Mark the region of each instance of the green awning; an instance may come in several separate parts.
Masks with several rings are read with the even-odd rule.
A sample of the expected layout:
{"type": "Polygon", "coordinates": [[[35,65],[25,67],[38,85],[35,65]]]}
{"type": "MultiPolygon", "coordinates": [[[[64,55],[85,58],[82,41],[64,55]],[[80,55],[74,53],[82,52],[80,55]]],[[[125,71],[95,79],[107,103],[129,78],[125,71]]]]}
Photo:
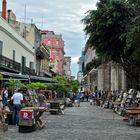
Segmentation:
{"type": "Polygon", "coordinates": [[[56,83],[56,80],[55,80],[51,78],[43,77],[39,76],[35,76],[25,75],[12,73],[6,72],[0,72],[1,75],[3,75],[3,79],[2,77],[1,80],[8,80],[10,78],[17,80],[25,81],[36,82],[43,82],[52,83],[56,83]]]}

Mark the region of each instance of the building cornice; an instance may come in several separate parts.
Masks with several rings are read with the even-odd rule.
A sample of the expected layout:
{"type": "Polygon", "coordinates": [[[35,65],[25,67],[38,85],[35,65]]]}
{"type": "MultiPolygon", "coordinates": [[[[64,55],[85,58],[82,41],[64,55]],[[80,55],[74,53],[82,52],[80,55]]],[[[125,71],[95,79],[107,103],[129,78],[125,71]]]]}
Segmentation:
{"type": "Polygon", "coordinates": [[[22,43],[17,39],[9,32],[4,28],[1,26],[0,25],[0,30],[3,32],[15,41],[27,51],[31,53],[33,55],[35,54],[22,43]]]}

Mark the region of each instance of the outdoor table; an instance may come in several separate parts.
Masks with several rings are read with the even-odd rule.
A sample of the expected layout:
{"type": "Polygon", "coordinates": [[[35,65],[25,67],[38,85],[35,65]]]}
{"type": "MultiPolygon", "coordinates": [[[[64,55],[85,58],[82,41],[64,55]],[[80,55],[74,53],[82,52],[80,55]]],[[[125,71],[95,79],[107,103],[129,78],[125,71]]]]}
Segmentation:
{"type": "Polygon", "coordinates": [[[50,112],[52,114],[57,114],[63,110],[64,109],[60,106],[62,106],[62,102],[60,101],[49,101],[50,105],[49,113],[50,112]]]}
{"type": "Polygon", "coordinates": [[[140,110],[140,107],[126,107],[126,110],[140,110]]]}
{"type": "Polygon", "coordinates": [[[126,110],[126,113],[128,117],[130,125],[135,125],[136,127],[136,123],[139,122],[140,122],[140,109],[138,108],[134,109],[132,109],[126,110]]]}

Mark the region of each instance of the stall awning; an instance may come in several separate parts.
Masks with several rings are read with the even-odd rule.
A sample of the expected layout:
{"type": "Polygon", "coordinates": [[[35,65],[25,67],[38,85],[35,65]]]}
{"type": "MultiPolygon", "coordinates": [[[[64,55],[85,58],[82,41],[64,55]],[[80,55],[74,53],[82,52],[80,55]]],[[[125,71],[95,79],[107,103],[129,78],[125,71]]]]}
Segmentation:
{"type": "Polygon", "coordinates": [[[8,80],[10,78],[17,80],[25,81],[36,82],[41,82],[54,83],[57,81],[51,78],[47,78],[45,77],[35,76],[25,75],[12,73],[6,72],[0,72],[1,76],[2,75],[4,76],[0,79],[3,80],[8,80]]]}

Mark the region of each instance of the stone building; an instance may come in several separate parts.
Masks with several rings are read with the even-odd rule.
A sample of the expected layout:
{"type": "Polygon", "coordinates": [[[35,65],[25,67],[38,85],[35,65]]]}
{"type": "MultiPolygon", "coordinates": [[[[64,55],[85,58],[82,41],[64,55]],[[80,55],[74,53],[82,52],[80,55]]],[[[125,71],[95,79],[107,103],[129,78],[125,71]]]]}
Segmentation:
{"type": "Polygon", "coordinates": [[[82,57],[80,57],[78,61],[78,65],[79,67],[78,68],[77,79],[81,85],[83,77],[82,66],[82,57]]]}
{"type": "Polygon", "coordinates": [[[67,79],[71,79],[71,67],[70,69],[71,65],[71,57],[65,56],[64,70],[64,73],[66,74],[64,74],[67,79]]]}
{"type": "Polygon", "coordinates": [[[65,55],[64,48],[64,42],[62,38],[62,35],[60,34],[58,35],[53,32],[54,31],[43,30],[42,32],[41,30],[42,36],[42,43],[47,47],[50,49],[50,65],[54,73],[58,74],[59,75],[64,75],[64,53],[65,55]]]}
{"type": "Polygon", "coordinates": [[[36,75],[45,76],[49,76],[50,78],[51,73],[49,71],[49,67],[50,61],[49,57],[50,57],[49,49],[44,47],[42,44],[41,32],[40,29],[37,28],[35,24],[23,23],[16,20],[16,15],[11,11],[13,10],[8,10],[7,13],[6,19],[7,21],[16,31],[18,33],[30,44],[31,44],[35,54],[34,59],[34,64],[36,75]]]}
{"type": "MultiPolygon", "coordinates": [[[[35,70],[34,63],[34,59],[35,55],[34,50],[31,44],[30,44],[24,39],[10,26],[9,25],[5,20],[0,17],[0,54],[1,58],[0,61],[2,65],[1,66],[10,64],[9,65],[9,69],[13,70],[12,69],[15,67],[17,68],[17,73],[23,73],[30,72],[28,68],[32,69],[30,70],[35,70]]],[[[33,73],[32,71],[31,73],[33,73]]]]}
{"type": "MultiPolygon", "coordinates": [[[[88,91],[99,90],[110,91],[114,91],[127,90],[126,77],[126,75],[122,67],[118,64],[110,62],[111,63],[106,64],[102,64],[95,69],[94,68],[87,72],[83,77],[84,85],[84,89],[88,91]]],[[[96,56],[94,49],[93,51],[92,48],[86,48],[85,51],[85,56],[84,67],[85,69],[86,65],[92,61],[94,61],[92,60],[97,57],[96,56]]]]}
{"type": "Polygon", "coordinates": [[[114,91],[126,90],[127,89],[126,80],[126,75],[122,67],[118,64],[110,62],[111,63],[105,64],[103,64],[98,67],[98,90],[114,91]]]}

